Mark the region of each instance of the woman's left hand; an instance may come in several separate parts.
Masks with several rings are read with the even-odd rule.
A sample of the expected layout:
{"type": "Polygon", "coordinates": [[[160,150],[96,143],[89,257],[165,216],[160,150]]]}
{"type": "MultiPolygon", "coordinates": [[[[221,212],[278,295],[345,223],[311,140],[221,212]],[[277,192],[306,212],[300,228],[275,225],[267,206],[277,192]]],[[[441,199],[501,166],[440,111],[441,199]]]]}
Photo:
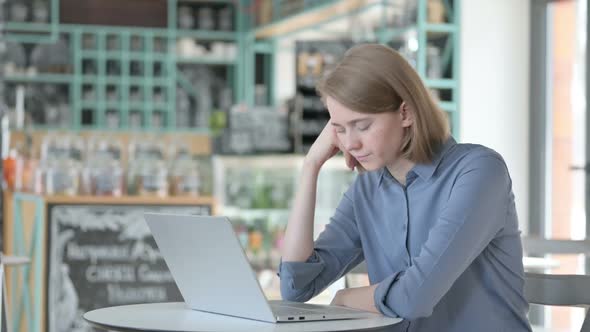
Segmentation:
{"type": "Polygon", "coordinates": [[[353,288],[347,288],[339,290],[336,294],[331,303],[333,305],[343,306],[377,313],[381,313],[376,307],[374,301],[374,293],[376,288],[378,284],[375,285],[363,287],[353,288]]]}

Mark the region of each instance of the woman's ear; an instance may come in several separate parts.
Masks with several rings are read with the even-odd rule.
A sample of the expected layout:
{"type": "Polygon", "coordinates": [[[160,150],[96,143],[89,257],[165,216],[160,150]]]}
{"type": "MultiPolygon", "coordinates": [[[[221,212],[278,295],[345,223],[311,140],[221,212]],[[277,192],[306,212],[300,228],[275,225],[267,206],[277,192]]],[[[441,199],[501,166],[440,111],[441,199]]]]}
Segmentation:
{"type": "Polygon", "coordinates": [[[410,127],[414,122],[414,115],[413,111],[408,105],[405,101],[401,103],[400,110],[400,111],[402,123],[402,127],[410,127]]]}

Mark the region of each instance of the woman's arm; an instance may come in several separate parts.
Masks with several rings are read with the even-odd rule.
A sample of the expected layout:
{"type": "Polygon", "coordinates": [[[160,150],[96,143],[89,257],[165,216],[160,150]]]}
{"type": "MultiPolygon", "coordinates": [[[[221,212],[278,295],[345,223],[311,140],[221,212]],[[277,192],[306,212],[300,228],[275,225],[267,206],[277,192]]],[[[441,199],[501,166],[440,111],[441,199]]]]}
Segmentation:
{"type": "Polygon", "coordinates": [[[292,207],[285,235],[282,252],[282,260],[292,262],[304,262],[309,258],[313,250],[313,227],[315,208],[317,180],[319,172],[321,166],[315,165],[311,162],[306,161],[304,164],[298,187],[292,207]]]}
{"type": "Polygon", "coordinates": [[[506,223],[508,207],[512,198],[511,183],[506,166],[500,156],[491,154],[472,159],[468,166],[456,180],[447,203],[438,219],[437,225],[430,230],[428,237],[418,256],[412,259],[412,265],[398,276],[391,276],[382,281],[375,290],[375,302],[381,312],[391,316],[398,316],[408,319],[414,319],[431,315],[433,309],[458,278],[489,244],[506,223]]]}
{"type": "Polygon", "coordinates": [[[339,151],[334,127],[328,122],[310,149],[305,158],[299,184],[296,192],[287,227],[284,240],[284,246],[282,252],[283,261],[298,262],[306,261],[310,256],[313,250],[313,228],[315,209],[317,181],[320,170],[324,163],[339,151]]]}
{"type": "Polygon", "coordinates": [[[284,299],[295,301],[306,301],[320,292],[331,283],[357,264],[363,259],[359,236],[355,221],[350,189],[343,197],[329,223],[314,243],[313,236],[317,178],[322,165],[339,150],[335,143],[335,135],[333,126],[329,123],[324,129],[310,150],[304,161],[303,171],[295,198],[287,227],[283,244],[281,265],[279,267],[279,274],[281,281],[281,293],[284,299]]]}

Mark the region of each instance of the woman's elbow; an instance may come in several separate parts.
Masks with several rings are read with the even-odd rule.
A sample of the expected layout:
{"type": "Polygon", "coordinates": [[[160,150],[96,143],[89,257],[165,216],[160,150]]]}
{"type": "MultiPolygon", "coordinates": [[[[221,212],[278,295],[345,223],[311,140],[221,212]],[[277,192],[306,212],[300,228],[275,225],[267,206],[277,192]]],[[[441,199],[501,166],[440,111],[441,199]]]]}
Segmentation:
{"type": "Polygon", "coordinates": [[[287,282],[281,280],[281,285],[280,290],[282,299],[287,301],[300,302],[305,302],[309,300],[313,297],[313,290],[308,287],[304,289],[295,289],[291,283],[287,282]]]}
{"type": "Polygon", "coordinates": [[[431,316],[433,311],[433,308],[428,305],[414,304],[404,308],[406,310],[400,310],[403,311],[399,313],[400,317],[401,317],[407,320],[413,320],[421,318],[425,318],[431,316]]]}
{"type": "Polygon", "coordinates": [[[409,321],[421,318],[425,318],[431,316],[433,311],[433,306],[427,303],[420,303],[416,301],[409,301],[395,309],[388,306],[388,310],[382,310],[386,313],[388,312],[395,313],[394,317],[399,317],[409,321]]]}

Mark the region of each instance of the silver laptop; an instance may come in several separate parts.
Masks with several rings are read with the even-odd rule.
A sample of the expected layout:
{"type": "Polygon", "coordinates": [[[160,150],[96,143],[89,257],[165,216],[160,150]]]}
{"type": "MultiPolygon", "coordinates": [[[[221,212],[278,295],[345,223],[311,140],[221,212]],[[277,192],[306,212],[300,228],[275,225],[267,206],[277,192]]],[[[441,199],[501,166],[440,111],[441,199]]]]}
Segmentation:
{"type": "Polygon", "coordinates": [[[267,301],[264,294],[228,219],[224,217],[146,213],[144,216],[162,255],[186,303],[191,309],[270,322],[292,322],[377,317],[377,314],[339,306],[317,305],[283,301],[267,301]]]}

